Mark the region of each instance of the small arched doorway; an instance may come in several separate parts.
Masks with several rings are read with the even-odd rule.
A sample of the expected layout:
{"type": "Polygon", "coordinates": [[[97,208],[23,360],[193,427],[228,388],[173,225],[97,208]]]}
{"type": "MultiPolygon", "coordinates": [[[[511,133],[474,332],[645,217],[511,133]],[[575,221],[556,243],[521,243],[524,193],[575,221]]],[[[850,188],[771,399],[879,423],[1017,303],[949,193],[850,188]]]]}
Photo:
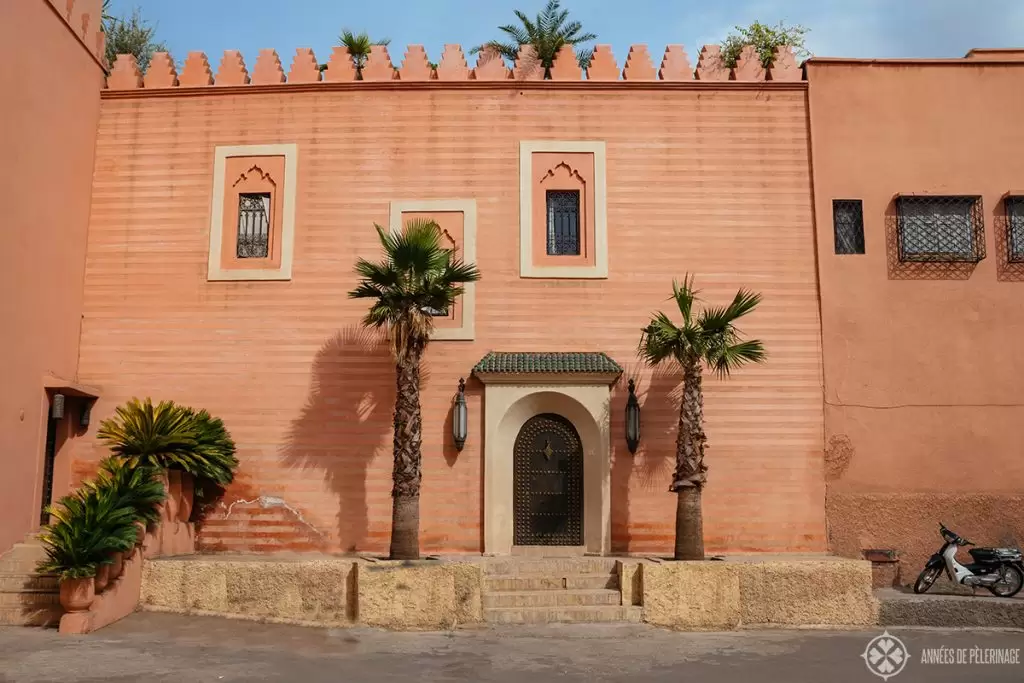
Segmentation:
{"type": "Polygon", "coordinates": [[[579,435],[572,423],[560,415],[552,413],[543,413],[532,417],[525,422],[517,435],[514,446],[513,479],[514,543],[518,546],[580,546],[584,545],[583,526],[583,451],[579,435]]]}

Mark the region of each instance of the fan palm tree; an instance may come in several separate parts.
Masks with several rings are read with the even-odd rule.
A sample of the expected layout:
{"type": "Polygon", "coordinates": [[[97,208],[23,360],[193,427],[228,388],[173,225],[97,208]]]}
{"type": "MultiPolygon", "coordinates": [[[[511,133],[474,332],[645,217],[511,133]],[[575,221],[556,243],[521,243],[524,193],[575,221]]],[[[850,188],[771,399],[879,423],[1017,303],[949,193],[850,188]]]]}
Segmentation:
{"type": "Polygon", "coordinates": [[[683,389],[676,445],[676,465],[673,480],[669,490],[677,494],[674,560],[703,560],[704,556],[701,496],[706,480],[707,467],[704,462],[706,443],[703,414],[702,374],[705,366],[720,377],[728,377],[731,371],[747,363],[756,363],[765,361],[765,350],[760,340],[741,341],[735,322],[753,311],[762,299],[760,295],[741,288],[727,307],[705,307],[698,313],[693,310],[699,292],[693,288],[693,276],[685,276],[682,283],[673,282],[673,298],[682,317],[683,324],[679,327],[663,312],[656,313],[647,326],[643,329],[638,351],[643,361],[652,366],[668,361],[677,363],[683,372],[683,389]]]}
{"type": "MultiPolygon", "coordinates": [[[[508,41],[493,40],[470,50],[472,55],[484,50],[494,50],[508,60],[514,63],[521,45],[533,45],[544,69],[549,69],[562,46],[566,44],[575,45],[597,39],[596,33],[583,33],[583,25],[578,21],[568,21],[569,14],[568,10],[561,9],[560,0],[549,0],[544,9],[532,20],[520,10],[513,10],[520,23],[497,27],[508,36],[508,41]]],[[[592,49],[577,50],[577,58],[581,68],[587,68],[593,53],[592,49]]]]}
{"type": "Polygon", "coordinates": [[[361,74],[361,71],[367,60],[371,51],[374,46],[386,46],[390,43],[390,39],[386,38],[375,40],[371,39],[367,32],[364,31],[357,34],[348,29],[343,29],[338,38],[338,44],[347,48],[357,71],[357,75],[361,74]]]}
{"type": "Polygon", "coordinates": [[[391,559],[415,559],[419,557],[419,497],[421,477],[422,422],[420,404],[420,363],[433,327],[432,313],[448,310],[464,290],[463,285],[477,280],[481,277],[475,265],[466,264],[442,245],[440,229],[434,221],[414,220],[408,222],[404,233],[392,234],[375,225],[385,256],[379,263],[359,258],[354,269],[360,279],[356,288],[349,292],[349,298],[371,299],[371,306],[362,323],[365,327],[378,328],[387,327],[395,360],[397,389],[393,425],[393,510],[390,555],[391,559]]]}

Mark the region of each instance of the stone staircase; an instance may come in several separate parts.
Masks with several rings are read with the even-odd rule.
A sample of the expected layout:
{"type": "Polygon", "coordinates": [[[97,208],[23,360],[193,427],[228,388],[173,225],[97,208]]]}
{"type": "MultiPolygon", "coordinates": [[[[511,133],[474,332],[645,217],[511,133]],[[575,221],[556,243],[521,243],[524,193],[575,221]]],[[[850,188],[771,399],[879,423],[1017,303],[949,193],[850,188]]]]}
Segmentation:
{"type": "Polygon", "coordinates": [[[485,564],[482,600],[485,621],[496,624],[591,623],[606,622],[640,622],[641,608],[623,604],[615,558],[576,557],[572,558],[492,558],[485,564]]]}
{"type": "Polygon", "coordinates": [[[59,604],[58,576],[37,573],[35,568],[39,560],[45,558],[44,547],[30,534],[24,542],[18,543],[0,556],[0,625],[57,626],[64,611],[59,604]]]}

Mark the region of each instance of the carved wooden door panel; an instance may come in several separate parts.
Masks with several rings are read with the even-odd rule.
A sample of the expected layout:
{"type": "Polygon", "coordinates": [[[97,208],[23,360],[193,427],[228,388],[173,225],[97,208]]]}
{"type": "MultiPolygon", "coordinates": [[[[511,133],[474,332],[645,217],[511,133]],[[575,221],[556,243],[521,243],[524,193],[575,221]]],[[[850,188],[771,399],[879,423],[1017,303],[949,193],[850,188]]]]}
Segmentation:
{"type": "Polygon", "coordinates": [[[571,422],[557,414],[540,414],[527,421],[520,430],[514,445],[514,544],[520,545],[583,546],[583,454],[580,438],[571,422]]]}

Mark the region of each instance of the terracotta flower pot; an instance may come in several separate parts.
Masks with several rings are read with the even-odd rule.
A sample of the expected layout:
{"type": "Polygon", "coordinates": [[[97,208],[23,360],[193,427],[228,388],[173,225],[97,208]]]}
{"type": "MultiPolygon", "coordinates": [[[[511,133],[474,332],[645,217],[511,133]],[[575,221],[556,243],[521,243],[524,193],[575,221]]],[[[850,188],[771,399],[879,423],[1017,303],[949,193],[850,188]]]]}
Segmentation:
{"type": "Polygon", "coordinates": [[[190,519],[194,502],[194,479],[191,474],[184,472],[180,472],[180,484],[178,501],[177,520],[183,522],[188,522],[190,519]]]}
{"type": "Polygon", "coordinates": [[[95,593],[100,593],[106,588],[110,580],[110,574],[111,564],[100,564],[97,569],[94,581],[95,589],[95,593]]]}
{"type": "Polygon", "coordinates": [[[135,547],[142,547],[145,541],[145,537],[147,532],[147,526],[145,522],[141,521],[135,522],[137,534],[136,542],[135,543],[135,547]]]}
{"type": "Polygon", "coordinates": [[[89,577],[73,579],[62,579],[59,584],[60,604],[66,612],[82,612],[88,610],[95,598],[94,577],[89,577]]]}
{"type": "Polygon", "coordinates": [[[163,513],[162,516],[164,521],[177,521],[178,502],[180,497],[181,481],[181,472],[177,470],[167,470],[162,477],[166,493],[166,497],[163,503],[161,504],[163,513]]]}
{"type": "Polygon", "coordinates": [[[115,552],[110,555],[112,561],[109,567],[109,579],[111,582],[117,580],[122,575],[124,567],[124,554],[121,552],[115,552]]]}

